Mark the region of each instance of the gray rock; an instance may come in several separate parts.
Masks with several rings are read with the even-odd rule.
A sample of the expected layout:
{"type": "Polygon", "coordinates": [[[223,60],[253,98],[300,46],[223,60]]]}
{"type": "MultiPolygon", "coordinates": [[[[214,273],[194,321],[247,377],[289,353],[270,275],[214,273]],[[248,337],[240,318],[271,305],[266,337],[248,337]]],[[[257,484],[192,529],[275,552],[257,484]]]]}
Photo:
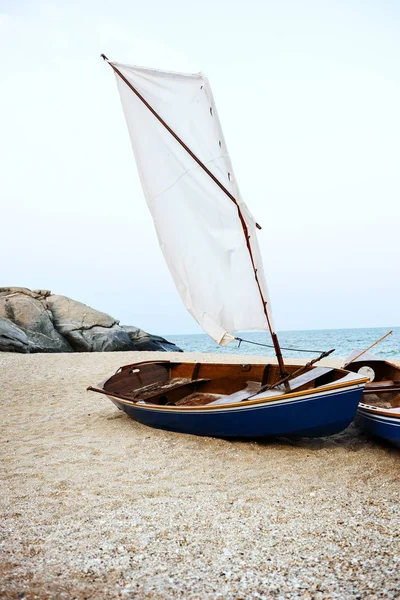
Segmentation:
{"type": "Polygon", "coordinates": [[[131,341],[134,345],[134,350],[139,351],[168,351],[183,352],[180,348],[173,343],[159,336],[154,335],[132,326],[122,326],[123,330],[127,333],[131,341]]]}
{"type": "Polygon", "coordinates": [[[86,352],[117,351],[134,350],[133,345],[129,337],[119,325],[119,322],[109,315],[96,310],[82,303],[61,295],[51,295],[46,298],[46,305],[52,314],[54,325],[59,333],[66,338],[75,351],[86,352]]]}
{"type": "Polygon", "coordinates": [[[9,320],[4,318],[0,318],[0,351],[9,352],[29,353],[29,341],[27,336],[23,330],[9,320]]]}
{"type": "Polygon", "coordinates": [[[82,303],[64,296],[51,294],[50,290],[31,290],[21,287],[1,287],[0,292],[0,351],[31,352],[88,352],[146,350],[167,351],[182,351],[177,346],[161,337],[149,334],[138,328],[129,326],[121,327],[116,319],[105,313],[96,310],[82,303]]]}
{"type": "Polygon", "coordinates": [[[0,288],[0,317],[9,320],[20,328],[27,335],[29,346],[29,352],[71,352],[72,348],[68,343],[56,330],[53,325],[51,314],[42,303],[39,299],[43,299],[42,293],[32,292],[24,288],[0,288]]]}

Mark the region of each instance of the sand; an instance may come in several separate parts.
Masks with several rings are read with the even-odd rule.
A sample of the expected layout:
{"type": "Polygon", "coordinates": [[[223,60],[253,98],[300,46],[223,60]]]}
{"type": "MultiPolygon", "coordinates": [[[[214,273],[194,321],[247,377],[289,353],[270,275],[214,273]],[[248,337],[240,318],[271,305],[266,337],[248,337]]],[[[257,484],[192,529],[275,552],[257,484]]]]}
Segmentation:
{"type": "Polygon", "coordinates": [[[340,435],[317,440],[231,441],[164,432],[135,423],[102,396],[84,391],[87,386],[106,378],[121,365],[143,359],[168,358],[261,362],[260,357],[149,353],[0,355],[2,420],[1,435],[1,497],[0,598],[80,599],[207,598],[241,599],[278,598],[399,598],[400,592],[399,545],[399,450],[370,439],[353,425],[340,435]]]}

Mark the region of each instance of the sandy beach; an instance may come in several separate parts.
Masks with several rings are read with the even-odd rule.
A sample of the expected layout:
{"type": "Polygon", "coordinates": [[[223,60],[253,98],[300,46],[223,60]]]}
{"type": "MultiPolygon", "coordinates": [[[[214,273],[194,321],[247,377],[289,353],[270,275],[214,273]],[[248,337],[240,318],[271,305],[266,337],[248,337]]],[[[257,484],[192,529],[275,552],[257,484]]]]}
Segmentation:
{"type": "Polygon", "coordinates": [[[213,360],[232,362],[264,362],[258,356],[130,353],[0,355],[2,423],[1,432],[1,512],[0,597],[10,599],[213,598],[235,599],[284,598],[399,598],[400,588],[399,553],[399,450],[370,439],[353,425],[340,435],[316,440],[228,441],[152,430],[131,420],[104,397],[86,391],[86,387],[110,376],[120,365],[146,359],[213,360]]]}

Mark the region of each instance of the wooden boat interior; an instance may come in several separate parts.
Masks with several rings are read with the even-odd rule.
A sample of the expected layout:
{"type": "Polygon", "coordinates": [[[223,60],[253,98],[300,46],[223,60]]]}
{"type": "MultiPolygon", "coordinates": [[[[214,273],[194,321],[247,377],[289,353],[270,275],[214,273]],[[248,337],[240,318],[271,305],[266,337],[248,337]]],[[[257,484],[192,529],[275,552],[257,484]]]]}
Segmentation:
{"type": "MultiPolygon", "coordinates": [[[[249,398],[256,398],[261,387],[274,384],[280,380],[279,369],[276,364],[222,364],[157,361],[131,364],[120,368],[115,375],[102,384],[102,389],[90,388],[124,400],[160,406],[199,406],[240,402],[249,398]]],[[[340,369],[327,367],[312,367],[289,380],[289,390],[281,384],[270,391],[262,391],[259,397],[277,396],[289,393],[318,388],[323,385],[333,384],[347,375],[346,371],[340,369]]],[[[299,369],[299,365],[285,365],[289,374],[299,369]]]]}
{"type": "Polygon", "coordinates": [[[373,380],[366,383],[363,395],[363,403],[368,404],[377,408],[396,409],[400,407],[400,367],[385,360],[370,359],[358,360],[344,367],[351,372],[363,374],[363,368],[367,367],[373,374],[373,380]]]}

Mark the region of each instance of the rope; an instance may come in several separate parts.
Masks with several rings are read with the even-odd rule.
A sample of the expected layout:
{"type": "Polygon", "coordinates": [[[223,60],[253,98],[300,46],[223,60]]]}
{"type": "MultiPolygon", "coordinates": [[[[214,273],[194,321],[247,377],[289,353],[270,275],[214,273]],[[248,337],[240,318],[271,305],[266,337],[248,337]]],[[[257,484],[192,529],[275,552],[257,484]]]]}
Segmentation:
{"type": "MultiPolygon", "coordinates": [[[[265,344],[248,340],[239,337],[235,337],[235,339],[239,342],[238,347],[239,349],[242,342],[244,342],[255,345],[261,346],[263,347],[274,348],[274,346],[273,345],[265,344]]],[[[283,350],[292,351],[302,352],[317,353],[322,353],[325,351],[317,350],[304,349],[292,348],[286,348],[281,346],[282,351],[283,350]]]]}

